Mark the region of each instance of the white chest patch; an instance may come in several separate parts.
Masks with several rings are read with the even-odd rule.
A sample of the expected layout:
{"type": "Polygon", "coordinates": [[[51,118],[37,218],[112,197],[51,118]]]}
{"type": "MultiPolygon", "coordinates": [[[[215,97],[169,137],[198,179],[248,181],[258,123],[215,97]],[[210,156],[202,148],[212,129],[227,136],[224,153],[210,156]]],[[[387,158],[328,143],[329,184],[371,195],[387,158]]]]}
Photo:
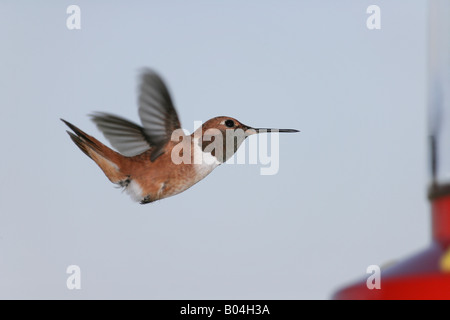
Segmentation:
{"type": "Polygon", "coordinates": [[[142,190],[142,189],[138,183],[133,180],[131,180],[131,181],[125,189],[125,190],[130,197],[135,201],[140,201],[143,199],[142,190]]]}
{"type": "Polygon", "coordinates": [[[202,179],[214,170],[218,166],[222,163],[214,156],[212,156],[210,152],[203,152],[203,151],[199,144],[199,138],[194,138],[193,143],[194,161],[195,167],[199,180],[202,179]]]}

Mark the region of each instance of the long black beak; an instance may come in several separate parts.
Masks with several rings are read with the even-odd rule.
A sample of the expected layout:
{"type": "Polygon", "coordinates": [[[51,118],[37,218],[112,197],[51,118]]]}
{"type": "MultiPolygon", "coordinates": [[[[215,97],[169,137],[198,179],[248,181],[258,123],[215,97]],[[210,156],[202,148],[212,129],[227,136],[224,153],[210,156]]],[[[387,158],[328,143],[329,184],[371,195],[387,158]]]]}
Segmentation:
{"type": "Polygon", "coordinates": [[[253,129],[258,133],[274,132],[278,132],[291,133],[299,132],[299,130],[293,129],[283,129],[265,128],[251,128],[253,129]]]}
{"type": "Polygon", "coordinates": [[[293,129],[283,129],[265,128],[256,128],[248,127],[247,131],[249,134],[260,133],[280,132],[285,133],[291,133],[300,132],[299,130],[293,129]],[[254,133],[252,132],[253,130],[254,132],[254,133]]]}

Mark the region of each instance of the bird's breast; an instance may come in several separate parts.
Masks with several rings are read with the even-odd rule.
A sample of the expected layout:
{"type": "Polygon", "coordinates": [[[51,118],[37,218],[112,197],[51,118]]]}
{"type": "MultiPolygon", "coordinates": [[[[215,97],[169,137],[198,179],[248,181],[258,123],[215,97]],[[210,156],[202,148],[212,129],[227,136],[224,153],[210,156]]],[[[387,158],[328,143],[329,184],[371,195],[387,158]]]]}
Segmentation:
{"type": "Polygon", "coordinates": [[[194,138],[192,146],[193,154],[193,166],[196,177],[196,182],[206,177],[210,173],[218,166],[222,163],[214,156],[209,152],[205,152],[202,150],[199,138],[194,138]]]}

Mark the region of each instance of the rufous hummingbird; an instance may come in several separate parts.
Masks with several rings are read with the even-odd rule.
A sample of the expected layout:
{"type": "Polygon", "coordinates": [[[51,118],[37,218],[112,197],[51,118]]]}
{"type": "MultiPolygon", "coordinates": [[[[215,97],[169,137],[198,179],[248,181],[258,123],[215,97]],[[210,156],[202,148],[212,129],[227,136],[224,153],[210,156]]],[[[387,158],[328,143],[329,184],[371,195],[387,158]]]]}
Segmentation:
{"type": "Polygon", "coordinates": [[[163,80],[157,73],[150,69],[146,69],[142,72],[139,93],[139,116],[142,122],[142,126],[118,116],[106,113],[95,113],[91,115],[93,121],[111,144],[118,152],[113,150],[67,121],[61,119],[73,132],[67,131],[74,143],[99,166],[110,181],[122,187],[134,200],[144,204],[172,196],[182,192],[186,190],[207,176],[214,169],[233,155],[246,137],[253,134],[263,132],[299,132],[294,129],[271,129],[253,128],[243,124],[232,117],[224,116],[215,117],[207,121],[189,136],[182,131],[176,140],[172,138],[173,133],[182,129],[177,113],[168,90],[163,80]],[[245,134],[233,139],[232,148],[227,147],[226,139],[216,139],[226,137],[229,130],[236,131],[240,129],[245,134]],[[180,149],[175,154],[191,161],[180,162],[174,161],[174,147],[180,149]],[[190,141],[187,149],[180,148],[180,137],[185,141],[190,141]],[[214,141],[219,142],[219,148],[208,148],[214,141]],[[211,138],[210,130],[220,133],[211,138]],[[195,161],[199,156],[202,161],[195,161]],[[186,150],[191,153],[185,155],[186,150]]]}

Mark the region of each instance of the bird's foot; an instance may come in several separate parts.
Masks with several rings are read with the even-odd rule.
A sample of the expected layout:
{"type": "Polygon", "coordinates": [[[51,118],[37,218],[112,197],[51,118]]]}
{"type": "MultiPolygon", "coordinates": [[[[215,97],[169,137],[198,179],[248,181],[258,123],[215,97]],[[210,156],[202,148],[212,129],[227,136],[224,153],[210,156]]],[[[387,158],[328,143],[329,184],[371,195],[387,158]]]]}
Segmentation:
{"type": "Polygon", "coordinates": [[[143,200],[140,201],[140,204],[147,204],[153,202],[154,200],[153,201],[149,195],[148,195],[144,197],[143,200]]]}

